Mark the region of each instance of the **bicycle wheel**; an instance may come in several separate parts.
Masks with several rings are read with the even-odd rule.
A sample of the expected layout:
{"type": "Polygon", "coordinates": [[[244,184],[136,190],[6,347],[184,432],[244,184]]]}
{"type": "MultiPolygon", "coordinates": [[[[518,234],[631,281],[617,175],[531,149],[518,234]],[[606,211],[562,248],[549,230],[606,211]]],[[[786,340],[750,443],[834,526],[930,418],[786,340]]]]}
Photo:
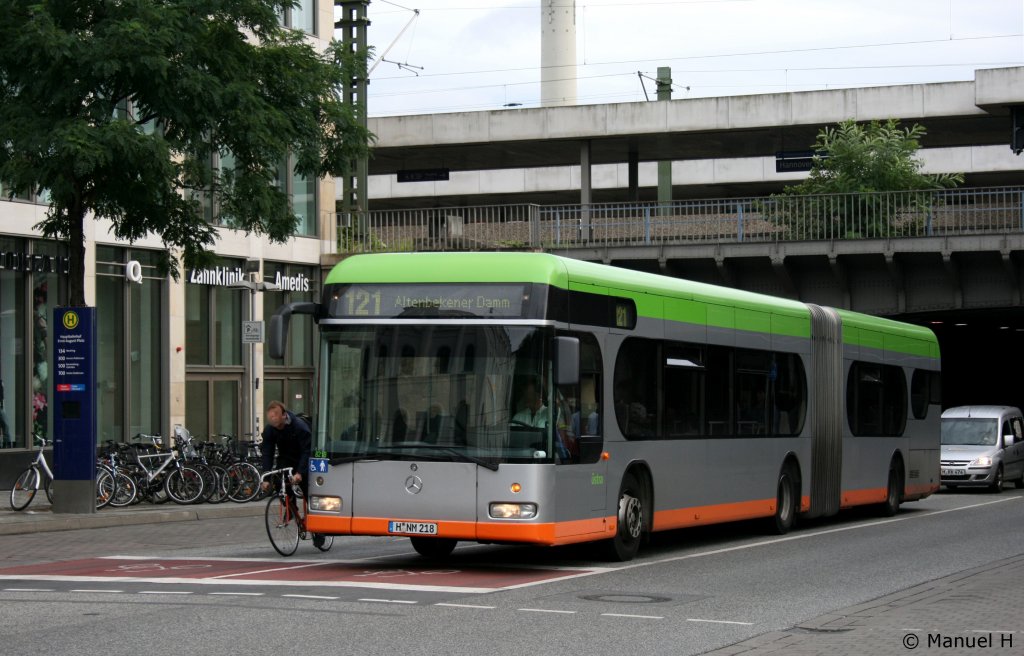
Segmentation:
{"type": "Polygon", "coordinates": [[[203,478],[199,472],[189,467],[182,467],[173,471],[166,477],[164,488],[171,500],[181,505],[191,504],[201,497],[203,490],[203,478]]]}
{"type": "Polygon", "coordinates": [[[96,472],[96,508],[101,509],[110,503],[114,496],[115,490],[114,476],[107,468],[98,468],[96,472]]]}
{"type": "Polygon", "coordinates": [[[260,477],[259,470],[250,463],[234,463],[227,471],[228,476],[227,491],[230,500],[237,503],[244,503],[252,500],[260,493],[260,477]]]}
{"type": "Polygon", "coordinates": [[[109,504],[114,507],[125,507],[135,502],[138,495],[137,485],[132,477],[120,472],[116,472],[114,481],[115,483],[115,490],[114,495],[109,504]]]}
{"type": "Polygon", "coordinates": [[[214,489],[207,501],[210,503],[219,503],[227,500],[226,479],[227,474],[225,468],[219,465],[209,465],[215,474],[214,483],[214,489]]]}
{"type": "Polygon", "coordinates": [[[188,466],[200,473],[203,481],[203,491],[199,498],[194,503],[201,503],[210,501],[211,497],[215,494],[217,486],[217,475],[210,466],[200,462],[189,463],[188,466]]]}
{"type": "Polygon", "coordinates": [[[48,501],[52,506],[53,500],[53,479],[48,476],[45,477],[44,487],[45,493],[48,501]]]}
{"type": "Polygon", "coordinates": [[[299,528],[297,520],[285,501],[280,495],[274,495],[268,501],[265,512],[266,526],[268,536],[275,550],[283,556],[290,556],[296,552],[299,541],[299,528]]]}
{"type": "Polygon", "coordinates": [[[36,493],[38,484],[39,476],[38,470],[33,467],[30,467],[19,474],[12,487],[10,494],[10,504],[13,510],[18,511],[24,510],[32,501],[36,493]]]}

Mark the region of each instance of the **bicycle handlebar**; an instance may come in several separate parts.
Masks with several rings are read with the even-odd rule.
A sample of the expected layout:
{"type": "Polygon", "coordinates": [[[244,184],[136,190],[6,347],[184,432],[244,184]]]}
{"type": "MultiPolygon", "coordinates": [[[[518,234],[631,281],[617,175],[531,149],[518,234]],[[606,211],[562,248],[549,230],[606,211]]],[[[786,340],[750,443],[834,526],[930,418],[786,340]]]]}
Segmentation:
{"type": "Polygon", "coordinates": [[[274,475],[285,472],[287,477],[291,478],[293,471],[293,467],[286,467],[273,470],[269,470],[261,475],[261,480],[264,480],[274,475]]]}

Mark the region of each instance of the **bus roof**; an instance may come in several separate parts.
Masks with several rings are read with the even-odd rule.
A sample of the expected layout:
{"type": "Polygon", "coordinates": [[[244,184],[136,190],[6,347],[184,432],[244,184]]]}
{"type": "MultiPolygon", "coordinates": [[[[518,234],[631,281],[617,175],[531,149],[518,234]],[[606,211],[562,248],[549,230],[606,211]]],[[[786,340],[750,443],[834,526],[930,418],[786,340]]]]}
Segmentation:
{"type": "Polygon", "coordinates": [[[456,253],[414,253],[357,255],[342,261],[328,275],[325,284],[350,283],[386,283],[423,282],[427,283],[482,282],[492,283],[513,282],[549,284],[565,290],[586,284],[626,292],[643,293],[697,300],[752,309],[788,312],[803,316],[807,315],[806,305],[796,301],[677,278],[577,260],[544,253],[502,252],[460,252],[456,253]]]}
{"type": "MultiPolygon", "coordinates": [[[[659,303],[661,297],[748,311],[786,317],[785,321],[765,323],[759,320],[748,324],[739,316],[723,320],[710,311],[705,314],[706,324],[804,337],[810,337],[810,311],[803,302],[672,277],[582,261],[546,253],[508,252],[457,252],[453,253],[400,253],[357,255],[343,260],[328,274],[325,284],[363,283],[535,283],[551,285],[562,289],[601,292],[632,298],[636,303],[638,316],[689,320],[685,310],[671,312],[659,303]]],[[[935,358],[940,357],[935,335],[927,328],[848,311],[839,311],[843,324],[844,343],[935,358]]]]}

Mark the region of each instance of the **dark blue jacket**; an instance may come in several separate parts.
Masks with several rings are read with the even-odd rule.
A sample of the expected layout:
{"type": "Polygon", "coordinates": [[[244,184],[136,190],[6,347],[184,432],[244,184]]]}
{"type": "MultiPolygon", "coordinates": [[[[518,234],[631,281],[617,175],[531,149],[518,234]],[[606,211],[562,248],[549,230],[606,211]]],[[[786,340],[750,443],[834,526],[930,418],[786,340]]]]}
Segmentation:
{"type": "Polygon", "coordinates": [[[268,424],[263,433],[263,442],[261,446],[264,471],[270,470],[274,463],[275,449],[277,453],[277,468],[288,467],[293,467],[295,473],[301,473],[304,479],[308,477],[308,471],[311,446],[311,432],[309,426],[292,412],[286,411],[287,422],[281,430],[268,424]]]}

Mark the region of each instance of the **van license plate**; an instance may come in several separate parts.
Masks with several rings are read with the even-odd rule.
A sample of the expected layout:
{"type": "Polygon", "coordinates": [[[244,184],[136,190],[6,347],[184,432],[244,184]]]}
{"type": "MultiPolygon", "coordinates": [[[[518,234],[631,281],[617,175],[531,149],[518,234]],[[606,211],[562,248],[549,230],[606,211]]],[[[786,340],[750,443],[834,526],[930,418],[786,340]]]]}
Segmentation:
{"type": "Polygon", "coordinates": [[[437,534],[437,523],[397,521],[389,521],[388,526],[389,533],[398,534],[433,535],[437,534]]]}
{"type": "Polygon", "coordinates": [[[963,469],[948,469],[944,468],[940,470],[942,476],[961,476],[966,474],[966,471],[963,469]]]}

